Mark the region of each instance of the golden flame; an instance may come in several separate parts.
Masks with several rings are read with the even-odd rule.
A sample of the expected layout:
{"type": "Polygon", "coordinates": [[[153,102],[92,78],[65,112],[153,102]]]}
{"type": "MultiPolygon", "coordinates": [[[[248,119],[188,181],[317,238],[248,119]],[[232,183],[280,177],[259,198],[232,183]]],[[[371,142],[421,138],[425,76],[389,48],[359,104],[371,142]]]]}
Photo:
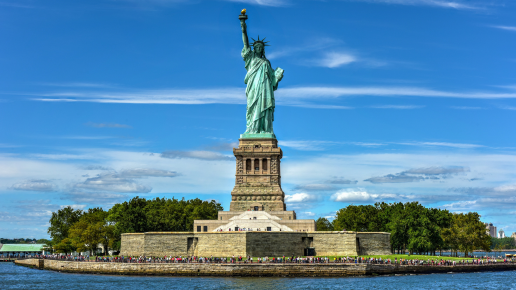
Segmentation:
{"type": "Polygon", "coordinates": [[[243,9],[241,12],[241,14],[245,15],[246,13],[246,9],[243,9]]]}

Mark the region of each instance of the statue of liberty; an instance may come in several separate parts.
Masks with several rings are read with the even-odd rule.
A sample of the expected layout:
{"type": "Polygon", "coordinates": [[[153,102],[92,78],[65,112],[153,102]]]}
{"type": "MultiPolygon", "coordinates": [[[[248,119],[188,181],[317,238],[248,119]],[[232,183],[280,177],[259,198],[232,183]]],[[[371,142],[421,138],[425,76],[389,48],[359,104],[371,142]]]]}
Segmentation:
{"type": "Polygon", "coordinates": [[[245,21],[247,18],[245,8],[239,17],[242,30],[244,47],[241,54],[245,62],[245,67],[247,71],[244,82],[247,84],[246,93],[247,98],[246,129],[245,133],[241,135],[241,138],[275,138],[273,130],[273,125],[275,105],[274,91],[278,88],[278,84],[283,77],[283,70],[279,67],[275,70],[273,70],[269,61],[265,55],[265,46],[268,46],[264,38],[260,40],[259,35],[257,40],[251,39],[255,42],[252,43],[253,49],[251,49],[247,33],[247,27],[245,21]]]}

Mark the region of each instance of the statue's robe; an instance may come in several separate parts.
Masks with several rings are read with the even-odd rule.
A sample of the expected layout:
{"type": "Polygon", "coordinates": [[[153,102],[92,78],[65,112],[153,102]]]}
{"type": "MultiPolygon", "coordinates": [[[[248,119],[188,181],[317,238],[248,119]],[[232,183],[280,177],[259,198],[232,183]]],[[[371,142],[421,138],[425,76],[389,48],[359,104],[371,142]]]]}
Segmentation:
{"type": "Polygon", "coordinates": [[[247,128],[245,133],[273,133],[273,126],[275,103],[274,92],[278,86],[279,80],[282,76],[282,70],[279,68],[273,70],[269,61],[264,57],[258,56],[250,47],[246,48],[242,49],[242,56],[245,62],[245,66],[247,73],[245,77],[247,102],[247,112],[246,114],[247,128]]]}

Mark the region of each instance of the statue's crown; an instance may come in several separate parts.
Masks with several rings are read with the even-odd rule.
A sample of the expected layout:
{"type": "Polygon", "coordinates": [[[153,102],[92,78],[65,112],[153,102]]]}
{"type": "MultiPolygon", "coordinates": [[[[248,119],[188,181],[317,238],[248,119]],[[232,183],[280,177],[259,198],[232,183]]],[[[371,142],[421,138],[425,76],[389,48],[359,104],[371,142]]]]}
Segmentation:
{"type": "Polygon", "coordinates": [[[254,42],[252,44],[253,48],[256,44],[260,44],[260,43],[264,46],[271,46],[267,44],[269,41],[265,42],[264,39],[265,41],[265,36],[264,38],[260,40],[259,35],[257,40],[256,40],[252,38],[251,38],[254,42]]]}

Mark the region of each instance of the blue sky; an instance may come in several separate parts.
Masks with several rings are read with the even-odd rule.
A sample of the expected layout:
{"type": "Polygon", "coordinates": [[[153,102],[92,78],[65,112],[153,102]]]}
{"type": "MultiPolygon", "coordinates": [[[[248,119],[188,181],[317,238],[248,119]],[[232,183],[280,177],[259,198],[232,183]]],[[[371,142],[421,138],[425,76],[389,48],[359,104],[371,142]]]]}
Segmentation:
{"type": "Polygon", "coordinates": [[[376,202],[419,201],[426,206],[445,208],[455,212],[479,211],[484,222],[491,222],[509,234],[516,231],[516,138],[514,127],[516,119],[516,7],[515,1],[409,0],[245,0],[235,1],[213,0],[99,0],[77,1],[0,0],[0,237],[47,237],[46,230],[51,212],[67,205],[83,209],[95,206],[106,208],[135,196],[216,199],[228,210],[235,171],[232,149],[245,129],[245,67],[240,55],[242,44],[238,13],[247,7],[249,37],[267,37],[271,45],[265,51],[273,66],[286,70],[277,92],[274,129],[284,153],[282,179],[288,209],[297,211],[298,218],[329,217],[348,204],[372,204],[376,202]]]}

